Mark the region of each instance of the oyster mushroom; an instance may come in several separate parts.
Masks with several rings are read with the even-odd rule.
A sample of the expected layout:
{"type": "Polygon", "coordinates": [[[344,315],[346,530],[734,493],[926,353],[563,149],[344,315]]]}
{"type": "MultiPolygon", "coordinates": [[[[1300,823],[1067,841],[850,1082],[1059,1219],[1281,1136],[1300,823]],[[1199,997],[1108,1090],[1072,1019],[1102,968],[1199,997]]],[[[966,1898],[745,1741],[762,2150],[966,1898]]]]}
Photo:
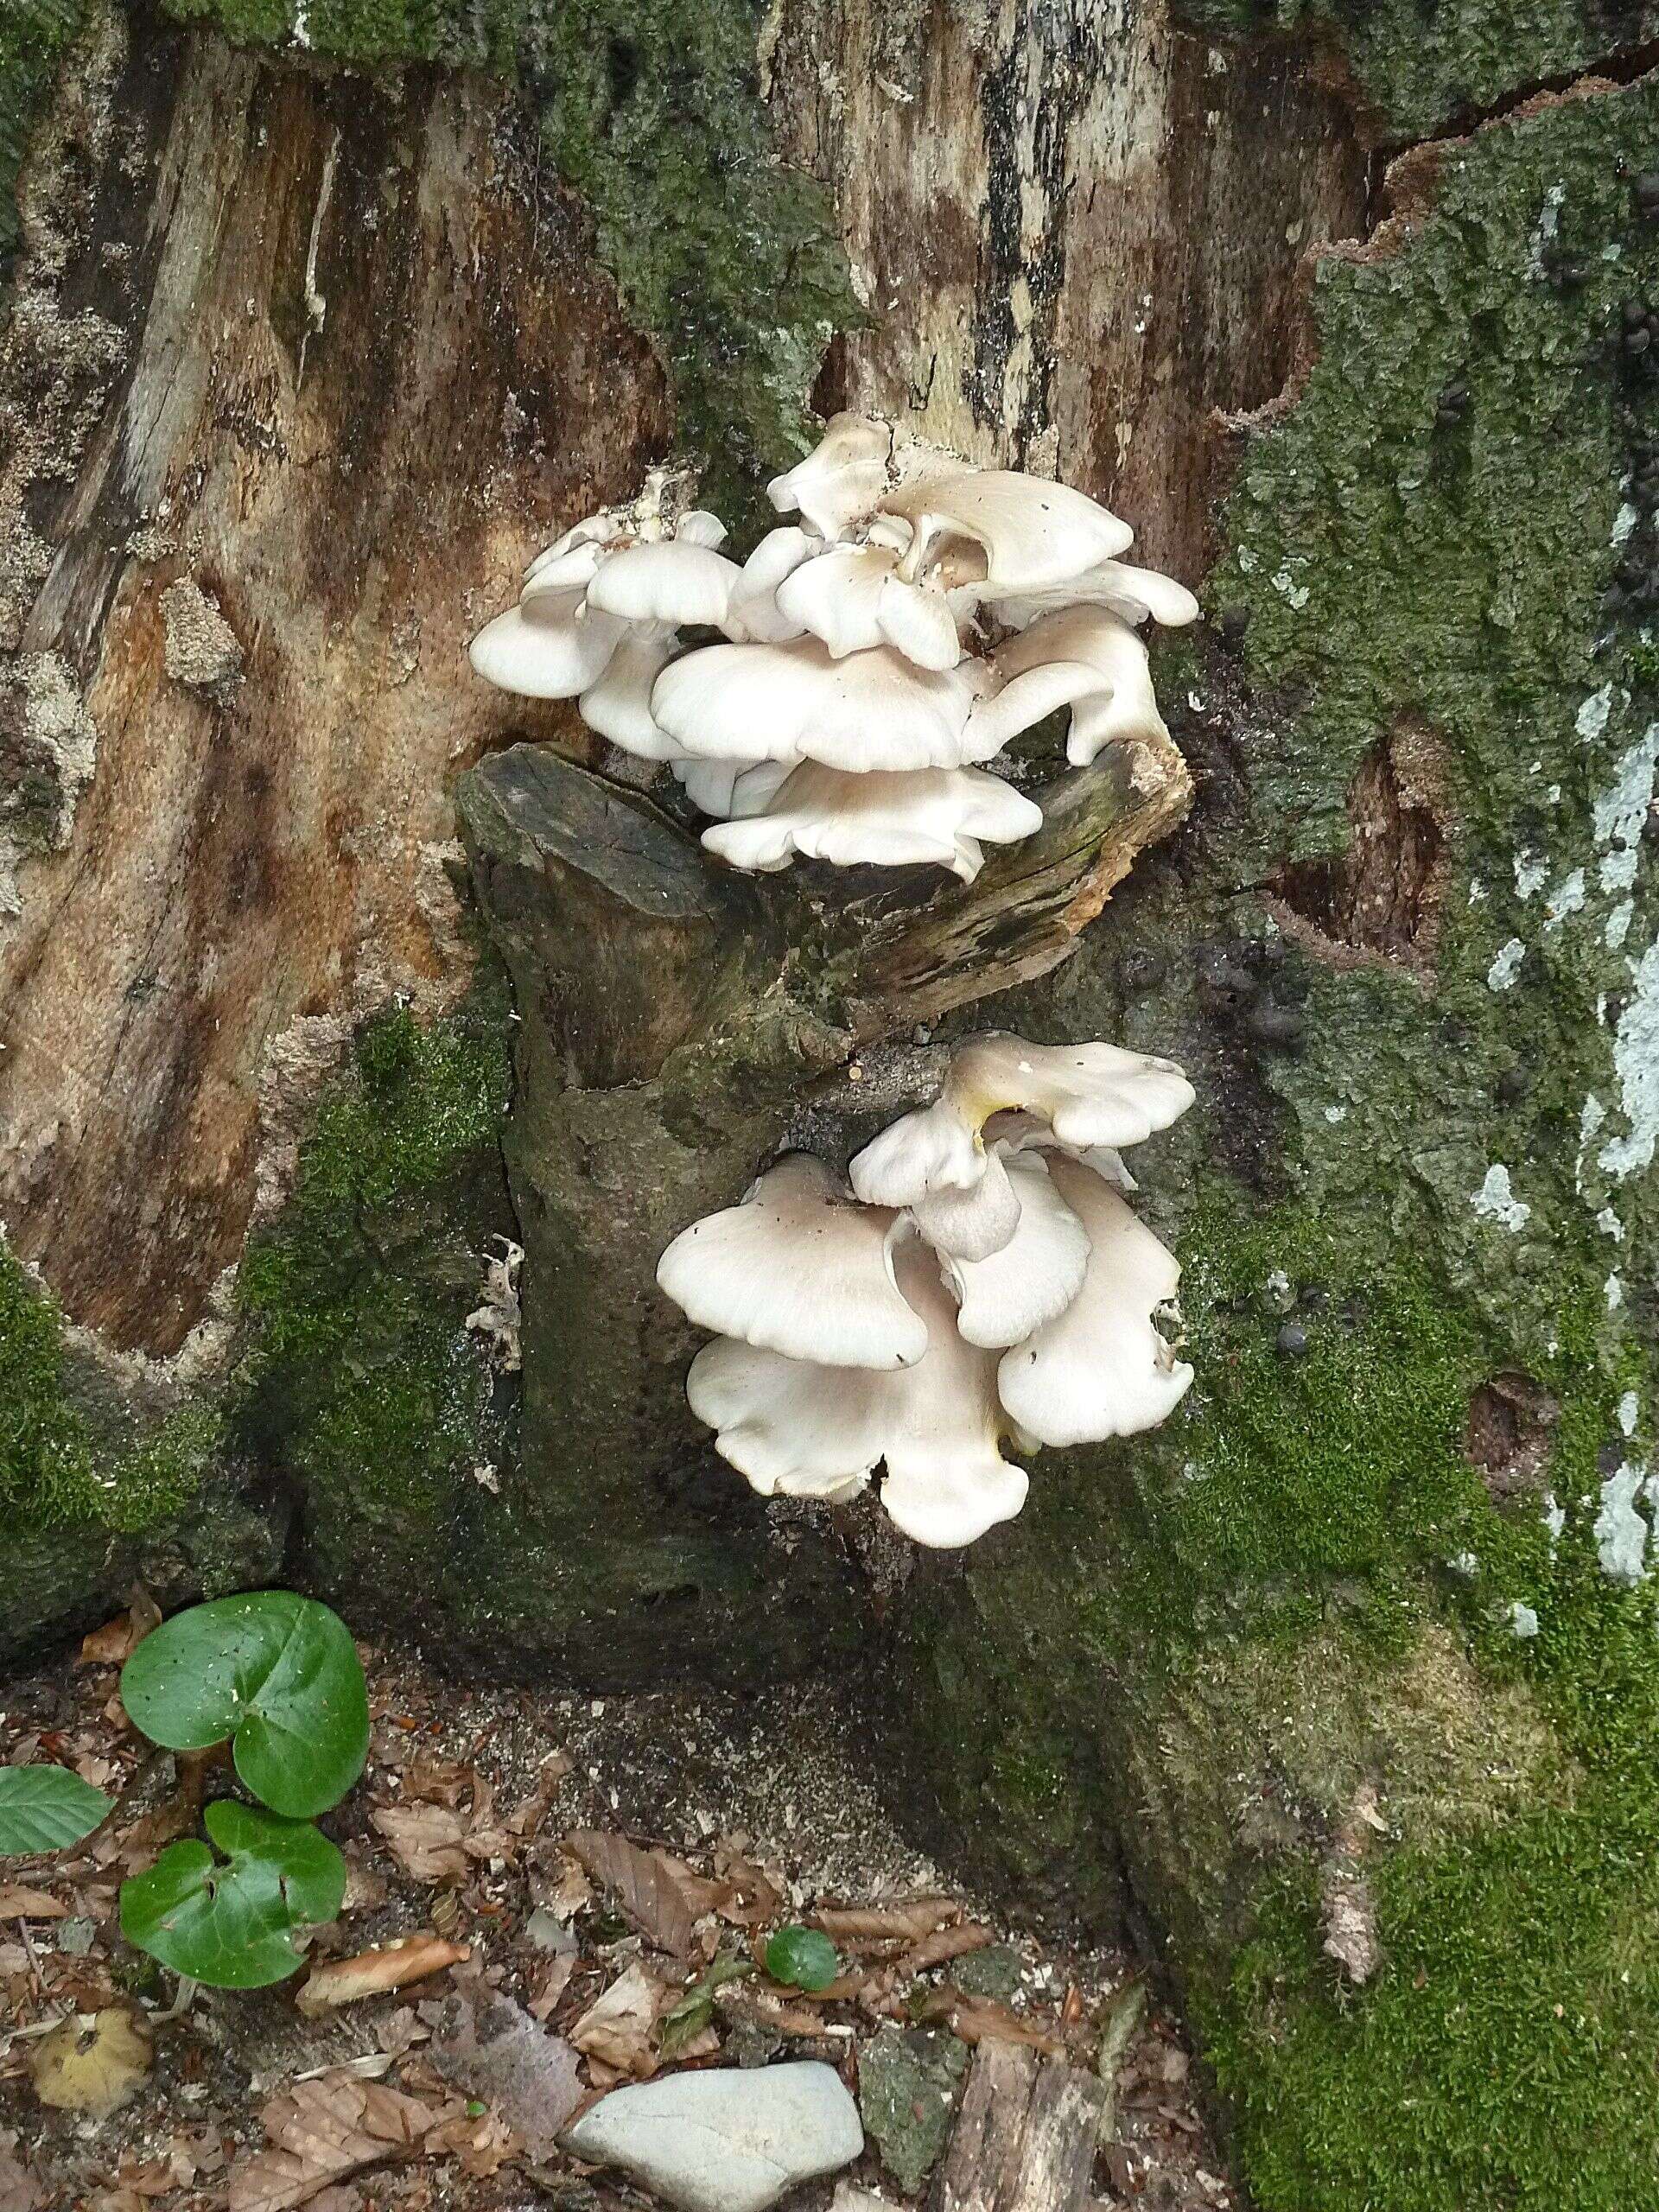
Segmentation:
{"type": "Polygon", "coordinates": [[[1168,732],[1159,710],[1150,676],[1147,648],[1134,629],[1103,605],[1074,606],[1042,616],[998,649],[993,662],[1011,691],[1047,667],[1055,690],[1065,689],[1072,714],[1066,754],[1072,766],[1088,766],[1107,744],[1147,738],[1168,741],[1168,732]]]}
{"type": "Polygon", "coordinates": [[[809,760],[794,768],[762,808],[703,832],[703,846],[741,870],[770,872],[783,868],[798,855],[842,866],[931,864],[946,867],[966,882],[976,877],[984,860],[981,841],[1007,844],[1029,836],[1042,826],[1041,809],[999,779],[971,767],[854,774],[809,760]]]}
{"type": "Polygon", "coordinates": [[[1061,1145],[1080,1150],[1135,1144],[1175,1121],[1194,1100],[1192,1088],[1175,1063],[1100,1043],[1053,1046],[1034,1046],[1008,1033],[991,1033],[969,1039],[953,1056],[938,1101],[896,1121],[855,1158],[849,1171],[854,1191],[868,1204],[912,1208],[943,1191],[970,1192],[987,1173],[984,1126],[994,1114],[1017,1109],[1047,1125],[1061,1145]]]}
{"type": "Polygon", "coordinates": [[[1113,1189],[1088,1166],[1059,1154],[1049,1160],[1054,1187],[1086,1232],[1090,1252],[1082,1287],[1067,1307],[1007,1352],[999,1364],[997,1387],[1003,1408],[1023,1435],[1039,1444],[1063,1447],[1136,1433],[1167,1419],[1192,1382],[1193,1372],[1157,1330],[1153,1315],[1175,1296],[1181,1272],[1176,1260],[1113,1189]]]}
{"type": "Polygon", "coordinates": [[[980,598],[1002,598],[1053,589],[1114,558],[1134,542],[1131,527],[1082,493],[1062,484],[1010,471],[976,469],[959,464],[899,487],[881,500],[882,512],[909,521],[912,531],[898,573],[912,583],[931,578],[944,589],[974,586],[980,598]]]}
{"type": "Polygon", "coordinates": [[[836,656],[816,637],[776,645],[716,645],[690,652],[664,670],[652,696],[655,721],[692,755],[742,761],[813,760],[849,772],[906,771],[962,766],[975,691],[959,669],[940,671],[918,668],[890,646],[836,656]]]}
{"type": "Polygon", "coordinates": [[[707,1346],[693,1361],[687,1393],[696,1416],[716,1431],[716,1448],[761,1492],[839,1499],[852,1496],[881,1462],[887,1463],[880,1502],[898,1526],[918,1542],[939,1548],[963,1545],[1019,1511],[1027,1492],[1027,1477],[1002,1459],[1000,1446],[1009,1427],[996,1397],[995,1356],[966,1344],[956,1329],[954,1308],[925,1249],[912,1240],[898,1254],[898,1281],[925,1326],[927,1349],[915,1363],[898,1371],[828,1367],[725,1340],[707,1346]]]}
{"type": "Polygon", "coordinates": [[[658,1264],[657,1279],[663,1290],[697,1325],[748,1344],[827,1366],[880,1370],[908,1366],[921,1359],[929,1342],[926,1325],[897,1286],[893,1253],[903,1225],[892,1211],[855,1205],[822,1163],[810,1154],[793,1153],[758,1179],[741,1203],[695,1223],[671,1242],[658,1264]]]}
{"type": "Polygon", "coordinates": [[[1004,1170],[1017,1195],[1020,1211],[1014,1236],[996,1251],[976,1262],[946,1256],[941,1272],[958,1300],[958,1330],[967,1343],[986,1348],[1006,1348],[1016,1344],[1065,1311],[1084,1287],[1090,1251],[1088,1232],[1062,1195],[1040,1154],[1031,1153],[1007,1159],[1004,1170]]]}

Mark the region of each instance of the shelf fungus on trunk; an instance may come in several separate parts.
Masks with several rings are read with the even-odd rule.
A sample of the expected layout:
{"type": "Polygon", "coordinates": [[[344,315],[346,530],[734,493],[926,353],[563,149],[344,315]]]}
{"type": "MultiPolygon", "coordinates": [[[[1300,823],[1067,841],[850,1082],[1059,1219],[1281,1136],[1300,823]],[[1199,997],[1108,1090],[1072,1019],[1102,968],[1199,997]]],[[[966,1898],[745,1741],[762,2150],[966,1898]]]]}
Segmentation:
{"type": "Polygon", "coordinates": [[[1043,807],[985,767],[1050,714],[1071,709],[1070,762],[1083,768],[1112,742],[1168,745],[1137,625],[1193,621],[1198,603],[1179,582],[1120,562],[1134,535],[1128,524],[1077,490],[1014,471],[976,468],[871,416],[834,417],[815,452],[768,487],[783,521],[739,564],[724,554],[719,519],[691,506],[686,476],[655,470],[637,501],[581,521],[529,566],[518,605],[485,626],[472,645],[473,665],[493,683],[538,698],[575,697],[588,726],[627,754],[671,766],[695,807],[717,819],[703,837],[709,854],[742,873],[776,872],[798,856],[843,867],[938,866],[971,882],[984,864],[983,843],[1018,843],[1043,826],[1043,807]]]}
{"type": "Polygon", "coordinates": [[[671,1243],[658,1268],[658,1283],[693,1321],[719,1332],[693,1359],[686,1387],[692,1412],[715,1432],[717,1449],[760,1493],[847,1503],[884,1467],[880,1503],[901,1531],[930,1548],[964,1546],[1020,1510],[1028,1478],[1003,1455],[1126,1436],[1166,1420],[1193,1378],[1160,1319],[1177,1321],[1178,1263],[1121,1195],[1129,1180],[1117,1154],[1177,1120],[1194,1095],[1174,1064],[1100,1043],[1045,1047],[995,1032],[969,1039],[954,1052],[936,1103],[899,1118],[855,1157],[845,1184],[813,1156],[791,1153],[759,1179],[742,1203],[693,1224],[671,1243]]]}

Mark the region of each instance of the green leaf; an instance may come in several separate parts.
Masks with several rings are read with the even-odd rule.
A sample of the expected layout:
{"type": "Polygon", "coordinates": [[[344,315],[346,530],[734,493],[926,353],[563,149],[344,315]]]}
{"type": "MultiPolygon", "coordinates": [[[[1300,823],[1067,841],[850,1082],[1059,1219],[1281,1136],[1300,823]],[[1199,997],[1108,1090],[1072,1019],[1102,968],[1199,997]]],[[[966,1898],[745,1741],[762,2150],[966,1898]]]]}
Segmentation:
{"type": "Polygon", "coordinates": [[[830,1939],[822,1932],[791,1924],[779,1929],[769,1938],[765,1954],[766,1971],[775,1981],[810,1992],[820,1991],[835,1980],[839,1970],[839,1957],[830,1939]]]}
{"type": "Polygon", "coordinates": [[[291,1821],[230,1800],[209,1805],[203,1822],[224,1863],[204,1843],[193,1840],[172,1844],[147,1872],[125,1880],[119,1897],[123,1935],[181,1975],[222,1988],[254,1988],[285,1979],[302,1964],[296,1931],[336,1916],[343,1898],[346,1868],[339,1850],[310,1823],[291,1821]]]}
{"type": "Polygon", "coordinates": [[[76,1843],[99,1826],[109,1812],[111,1800],[68,1769],[53,1764],[0,1767],[0,1857],[25,1856],[59,1850],[76,1843]]]}
{"type": "Polygon", "coordinates": [[[231,1737],[236,1770],[249,1789],[277,1813],[297,1819],[316,1815],[340,1800],[361,1771],[366,1758],[369,1727],[365,1679],[349,1631],[329,1607],[291,1592],[273,1591],[215,1600],[176,1615],[145,1638],[125,1663],[121,1680],[122,1701],[133,1722],[154,1740],[172,1749],[204,1749],[231,1737]]]}

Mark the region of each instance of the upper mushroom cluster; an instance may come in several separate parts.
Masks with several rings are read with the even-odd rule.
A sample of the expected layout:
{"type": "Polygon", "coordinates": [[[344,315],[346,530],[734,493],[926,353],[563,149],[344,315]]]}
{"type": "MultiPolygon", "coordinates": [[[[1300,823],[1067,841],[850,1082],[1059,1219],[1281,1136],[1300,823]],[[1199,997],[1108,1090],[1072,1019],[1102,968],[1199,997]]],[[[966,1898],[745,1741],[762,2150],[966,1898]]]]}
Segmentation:
{"type": "Polygon", "coordinates": [[[999,1032],[976,1037],[956,1050],[937,1103],[900,1117],[853,1159],[845,1183],[810,1154],[791,1152],[759,1178],[741,1204],[694,1224],[670,1243],[657,1270],[659,1285],[694,1322],[718,1334],[693,1360],[686,1386],[693,1412],[716,1432],[717,1449],[761,1493],[846,1501],[885,1463],[881,1503],[900,1530],[928,1547],[961,1547],[1020,1510],[1028,1479],[1002,1452],[1099,1440],[1157,1425],[1174,1408],[1192,1378],[1154,1318],[1175,1299],[1179,1267],[1123,1198],[1135,1185],[1117,1154],[1182,1115],[1194,1093],[1176,1065],[1100,1043],[1044,1047],[999,1032]]]}
{"type": "Polygon", "coordinates": [[[1041,809],[984,766],[1032,725],[1061,707],[1071,709],[1068,759],[1084,766],[1110,742],[1166,735],[1137,625],[1192,622],[1198,603],[1179,583],[1122,562],[1134,534],[1116,516],[1072,488],[1014,472],[977,469],[871,416],[834,417],[815,452],[767,487],[773,506],[792,519],[769,531],[741,565],[721,550],[728,533],[714,514],[686,506],[685,479],[654,471],[638,500],[582,521],[531,563],[518,605],[485,626],[470,648],[476,671],[501,688],[538,698],[575,697],[588,726],[631,754],[670,766],[700,810],[718,818],[702,843],[739,869],[777,871],[799,854],[842,865],[938,863],[971,880],[989,843],[1014,842],[1041,826],[1041,809]]]}

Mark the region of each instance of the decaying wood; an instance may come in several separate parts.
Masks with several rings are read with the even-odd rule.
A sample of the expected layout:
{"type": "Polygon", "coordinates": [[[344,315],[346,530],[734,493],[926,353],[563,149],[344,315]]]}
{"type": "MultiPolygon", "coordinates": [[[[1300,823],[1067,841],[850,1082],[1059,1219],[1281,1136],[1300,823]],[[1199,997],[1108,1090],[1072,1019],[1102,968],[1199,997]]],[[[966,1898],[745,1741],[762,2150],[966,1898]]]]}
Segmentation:
{"type": "Polygon", "coordinates": [[[934,2212],[1080,2212],[1090,2201],[1090,2181],[1107,2094],[1097,2075],[1054,2057],[1041,2063],[1034,2051],[987,2039],[979,2044],[953,2135],[939,2172],[933,2201],[934,2212]]]}
{"type": "Polygon", "coordinates": [[[1294,364],[1300,262],[1311,249],[1361,229],[1368,184],[1368,159],[1346,105],[1284,44],[1220,46],[1184,32],[1156,0],[1071,0],[966,13],[959,7],[893,7],[875,0],[783,0],[766,51],[771,104],[785,151],[829,182],[869,323],[839,342],[825,381],[836,403],[906,414],[913,428],[983,462],[1046,470],[1107,500],[1136,525],[1146,559],[1192,582],[1205,564],[1211,410],[1255,408],[1275,396],[1294,364]]]}
{"type": "Polygon", "coordinates": [[[830,988],[844,990],[850,1020],[861,1041],[888,1033],[905,1021],[930,1022],[952,1009],[1043,975],[1067,957],[1140,852],[1175,829],[1191,804],[1192,780],[1178,749],[1166,743],[1136,743],[1064,777],[1042,793],[1045,827],[1027,841],[996,851],[973,884],[953,886],[912,917],[900,917],[869,933],[830,970],[830,988]]]}
{"type": "Polygon", "coordinates": [[[670,422],[662,375],[588,255],[579,210],[537,182],[532,126],[499,91],[423,72],[381,83],[283,66],[139,13],[108,13],[36,144],[23,189],[24,249],[0,362],[0,785],[11,747],[32,772],[59,776],[57,818],[10,854],[15,896],[0,896],[0,1210],[11,1248],[39,1263],[71,1315],[117,1347],[176,1351],[242,1241],[258,1177],[261,1081],[271,1048],[296,1037],[325,1065],[352,1016],[400,991],[431,1008],[455,995],[468,970],[447,873],[454,774],[511,731],[564,729],[569,713],[506,699],[471,677],[463,653],[469,630],[511,594],[525,549],[630,486],[670,422]]]}

